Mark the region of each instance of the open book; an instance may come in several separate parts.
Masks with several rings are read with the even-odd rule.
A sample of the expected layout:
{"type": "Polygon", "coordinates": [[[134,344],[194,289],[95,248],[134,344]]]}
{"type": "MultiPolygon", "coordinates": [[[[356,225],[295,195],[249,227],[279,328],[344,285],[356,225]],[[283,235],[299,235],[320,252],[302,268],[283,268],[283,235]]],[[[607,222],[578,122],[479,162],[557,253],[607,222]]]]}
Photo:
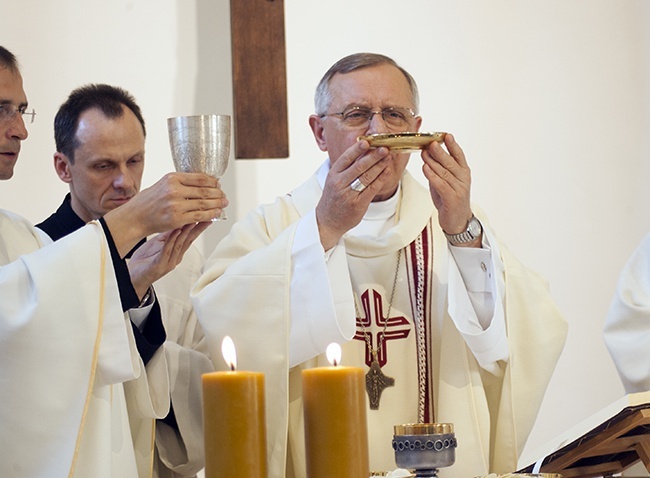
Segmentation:
{"type": "Polygon", "coordinates": [[[608,406],[549,442],[544,446],[528,455],[532,461],[518,472],[525,473],[538,472],[561,473],[565,478],[578,477],[596,477],[620,472],[641,460],[650,472],[650,391],[627,395],[608,406]]]}

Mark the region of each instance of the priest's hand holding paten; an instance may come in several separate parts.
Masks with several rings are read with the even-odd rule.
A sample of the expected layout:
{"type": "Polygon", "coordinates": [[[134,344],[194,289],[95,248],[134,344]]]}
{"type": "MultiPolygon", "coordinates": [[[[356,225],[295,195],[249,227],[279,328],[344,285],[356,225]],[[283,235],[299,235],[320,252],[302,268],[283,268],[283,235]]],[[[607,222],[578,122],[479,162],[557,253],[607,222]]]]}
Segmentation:
{"type": "Polygon", "coordinates": [[[438,212],[438,219],[440,226],[452,244],[458,247],[481,247],[482,239],[482,230],[476,230],[476,233],[467,237],[459,237],[468,227],[473,216],[470,201],[471,179],[471,172],[463,151],[451,134],[446,134],[444,140],[445,149],[436,141],[431,142],[429,146],[422,151],[421,155],[424,163],[422,167],[424,175],[428,181],[433,202],[438,212]],[[453,240],[457,238],[461,240],[453,240]]]}
{"type": "Polygon", "coordinates": [[[369,152],[367,142],[360,142],[352,145],[343,154],[329,172],[323,189],[323,193],[316,208],[316,217],[324,250],[330,250],[347,231],[358,225],[367,211],[368,206],[381,189],[384,181],[380,177],[388,165],[391,159],[386,148],[379,148],[369,152]],[[361,177],[368,184],[360,191],[353,190],[350,186],[351,182],[361,177]]]}

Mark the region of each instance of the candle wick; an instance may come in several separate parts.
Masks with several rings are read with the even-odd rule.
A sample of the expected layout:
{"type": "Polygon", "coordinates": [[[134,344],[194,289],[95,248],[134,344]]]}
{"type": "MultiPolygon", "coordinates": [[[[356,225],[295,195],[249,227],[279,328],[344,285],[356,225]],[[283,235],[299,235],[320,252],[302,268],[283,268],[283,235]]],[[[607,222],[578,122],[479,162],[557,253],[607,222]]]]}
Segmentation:
{"type": "Polygon", "coordinates": [[[231,371],[235,371],[235,365],[231,363],[230,365],[231,371]]]}
{"type": "Polygon", "coordinates": [[[338,365],[338,361],[335,359],[333,359],[333,365],[336,366],[338,365]]]}

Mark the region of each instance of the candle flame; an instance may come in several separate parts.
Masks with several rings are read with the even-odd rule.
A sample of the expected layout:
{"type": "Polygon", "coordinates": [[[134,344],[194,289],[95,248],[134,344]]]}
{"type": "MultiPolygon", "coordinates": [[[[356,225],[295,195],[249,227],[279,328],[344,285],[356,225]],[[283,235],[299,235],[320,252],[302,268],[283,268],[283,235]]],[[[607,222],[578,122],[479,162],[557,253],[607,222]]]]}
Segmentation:
{"type": "Polygon", "coordinates": [[[337,343],[331,343],[326,350],[326,355],[328,360],[332,365],[337,366],[340,362],[342,353],[340,345],[337,343]]]}
{"type": "Polygon", "coordinates": [[[230,336],[225,336],[222,342],[222,352],[225,362],[227,363],[231,370],[235,371],[237,365],[236,358],[236,351],[234,343],[230,336]]]}

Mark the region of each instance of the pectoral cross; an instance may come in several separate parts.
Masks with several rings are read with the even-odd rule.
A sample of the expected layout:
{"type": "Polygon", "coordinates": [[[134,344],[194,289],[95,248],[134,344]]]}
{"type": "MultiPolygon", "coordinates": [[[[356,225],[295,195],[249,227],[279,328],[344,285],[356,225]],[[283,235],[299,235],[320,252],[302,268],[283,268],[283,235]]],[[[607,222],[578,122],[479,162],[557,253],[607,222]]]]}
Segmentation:
{"type": "Polygon", "coordinates": [[[379,404],[382,392],[388,387],[393,386],[395,382],[394,378],[386,376],[382,371],[377,358],[377,352],[373,349],[373,359],[369,370],[366,375],[366,389],[369,399],[371,410],[379,410],[379,404]]]}

